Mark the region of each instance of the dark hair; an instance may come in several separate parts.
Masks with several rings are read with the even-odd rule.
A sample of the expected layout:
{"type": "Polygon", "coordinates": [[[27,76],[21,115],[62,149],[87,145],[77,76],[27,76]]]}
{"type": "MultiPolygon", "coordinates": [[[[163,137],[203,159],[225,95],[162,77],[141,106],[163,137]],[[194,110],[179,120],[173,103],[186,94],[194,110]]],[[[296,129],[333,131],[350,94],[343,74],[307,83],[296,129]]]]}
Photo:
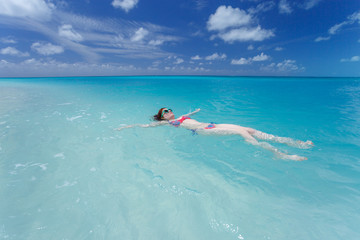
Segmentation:
{"type": "Polygon", "coordinates": [[[157,114],[153,116],[153,120],[155,121],[159,121],[164,120],[162,117],[162,111],[167,108],[164,107],[160,109],[157,114]]]}

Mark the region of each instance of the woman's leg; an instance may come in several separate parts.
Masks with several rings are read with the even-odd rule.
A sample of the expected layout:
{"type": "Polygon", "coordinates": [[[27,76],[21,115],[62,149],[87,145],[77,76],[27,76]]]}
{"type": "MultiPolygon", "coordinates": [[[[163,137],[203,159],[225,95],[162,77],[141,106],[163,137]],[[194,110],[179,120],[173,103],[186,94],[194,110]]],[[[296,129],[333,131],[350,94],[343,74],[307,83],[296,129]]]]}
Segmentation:
{"type": "Polygon", "coordinates": [[[255,137],[262,140],[267,140],[274,141],[274,142],[286,144],[290,146],[299,148],[303,149],[307,149],[313,147],[313,143],[310,141],[309,140],[305,142],[299,140],[295,140],[287,137],[281,137],[266,133],[254,129],[250,129],[252,130],[252,133],[251,134],[255,137]]]}
{"type": "Polygon", "coordinates": [[[307,160],[307,158],[305,157],[300,156],[296,155],[289,155],[282,152],[281,151],[270,144],[266,142],[260,142],[258,141],[254,138],[247,132],[244,134],[245,133],[240,133],[245,139],[248,142],[256,146],[259,146],[274,153],[278,157],[284,159],[299,161],[307,160]]]}
{"type": "Polygon", "coordinates": [[[308,159],[305,157],[300,156],[296,155],[288,155],[282,152],[273,146],[266,142],[259,142],[254,138],[255,134],[257,131],[253,129],[229,124],[218,124],[215,129],[212,129],[214,134],[232,134],[241,135],[247,142],[253,144],[251,145],[259,146],[276,154],[279,158],[293,160],[299,161],[306,160],[308,159]]]}

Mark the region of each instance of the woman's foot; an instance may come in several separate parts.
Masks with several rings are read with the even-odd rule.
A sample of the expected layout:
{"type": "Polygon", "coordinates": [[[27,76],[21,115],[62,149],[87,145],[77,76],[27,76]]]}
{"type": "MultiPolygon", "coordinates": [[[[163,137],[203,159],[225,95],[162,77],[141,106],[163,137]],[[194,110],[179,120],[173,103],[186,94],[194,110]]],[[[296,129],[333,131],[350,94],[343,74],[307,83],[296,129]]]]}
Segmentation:
{"type": "Polygon", "coordinates": [[[299,140],[297,141],[296,142],[296,147],[303,149],[308,149],[314,146],[314,143],[312,141],[308,140],[305,142],[299,140]]]}

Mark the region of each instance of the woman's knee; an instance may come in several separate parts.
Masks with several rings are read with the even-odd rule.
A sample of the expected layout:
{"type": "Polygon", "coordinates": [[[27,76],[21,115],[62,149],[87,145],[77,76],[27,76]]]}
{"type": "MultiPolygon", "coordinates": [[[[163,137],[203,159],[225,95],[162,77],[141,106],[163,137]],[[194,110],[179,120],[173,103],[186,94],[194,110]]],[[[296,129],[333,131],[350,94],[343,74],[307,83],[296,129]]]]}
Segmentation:
{"type": "Polygon", "coordinates": [[[247,132],[252,135],[256,133],[258,131],[252,128],[246,128],[247,132]]]}

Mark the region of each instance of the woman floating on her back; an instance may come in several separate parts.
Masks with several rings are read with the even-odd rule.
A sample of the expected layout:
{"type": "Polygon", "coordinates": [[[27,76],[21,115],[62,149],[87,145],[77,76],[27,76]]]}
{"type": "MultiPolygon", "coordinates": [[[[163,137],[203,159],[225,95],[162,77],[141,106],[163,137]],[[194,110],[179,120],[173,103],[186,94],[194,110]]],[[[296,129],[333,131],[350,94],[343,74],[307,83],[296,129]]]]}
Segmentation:
{"type": "Polygon", "coordinates": [[[225,124],[203,123],[190,118],[190,116],[200,111],[200,109],[198,109],[193,112],[183,115],[176,119],[171,109],[162,107],[154,117],[155,122],[150,124],[136,124],[118,128],[115,130],[121,130],[126,128],[139,127],[154,127],[164,125],[171,125],[177,127],[182,127],[202,135],[241,135],[247,142],[257,146],[263,147],[265,149],[269,150],[274,153],[279,157],[283,159],[295,160],[297,161],[308,160],[304,157],[295,155],[288,155],[281,152],[267,142],[260,142],[256,139],[264,140],[268,140],[289,145],[290,146],[303,149],[307,149],[313,146],[313,142],[309,141],[304,142],[299,140],[294,140],[287,137],[280,137],[269,134],[250,128],[232,124],[225,124]]]}

